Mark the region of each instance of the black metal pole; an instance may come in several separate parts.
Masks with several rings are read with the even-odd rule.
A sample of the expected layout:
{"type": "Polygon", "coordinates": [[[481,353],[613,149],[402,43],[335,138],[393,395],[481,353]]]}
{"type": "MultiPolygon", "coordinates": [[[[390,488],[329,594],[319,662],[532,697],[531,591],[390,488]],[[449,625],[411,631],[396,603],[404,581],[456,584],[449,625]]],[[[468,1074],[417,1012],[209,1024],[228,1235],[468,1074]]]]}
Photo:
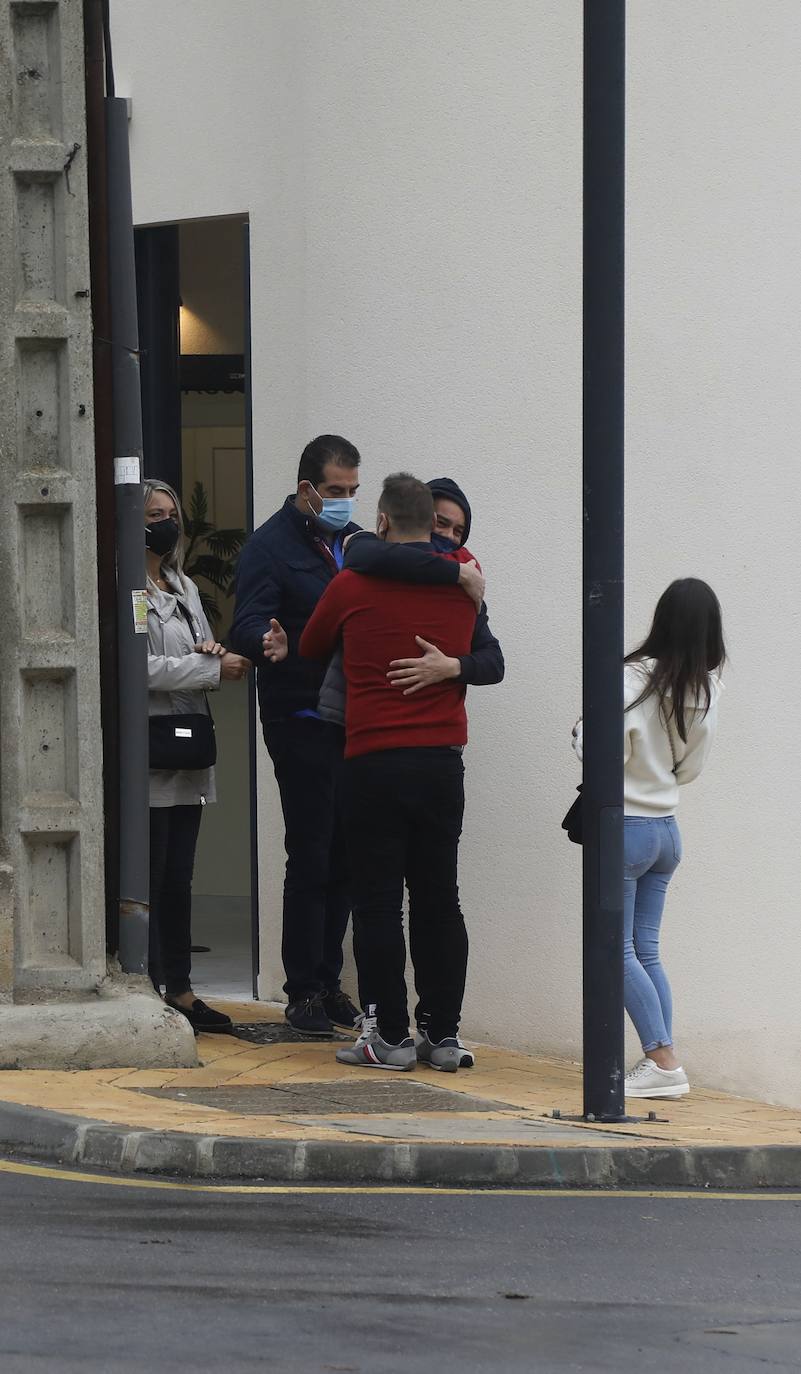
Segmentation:
{"type": "Polygon", "coordinates": [[[92,319],[94,335],[94,413],[101,708],[101,726],[103,741],[104,831],[104,861],[106,908],[106,941],[109,954],[117,954],[119,939],[119,742],[117,655],[117,612],[111,356],[108,342],[111,332],[109,289],[106,143],[105,124],[105,57],[103,0],[84,0],[87,142],[92,319]]]}
{"type": "Polygon", "coordinates": [[[142,397],[143,446],[146,474],[167,482],[181,492],[181,413],[179,315],[179,232],[177,224],[136,229],[134,235],[136,268],[138,328],[141,353],[140,366],[142,397]]]}
{"type": "Polygon", "coordinates": [[[583,549],[583,731],[584,751],[583,806],[584,1114],[600,1121],[624,1117],[623,900],[623,823],[622,768],[624,323],[625,0],[584,0],[584,218],[583,549]]]}
{"type": "MultiPolygon", "coordinates": [[[[257,1000],[259,995],[260,937],[260,909],[258,851],[258,800],[257,753],[259,738],[255,676],[255,672],[248,674],[248,741],[249,763],[250,840],[251,932],[252,982],[253,997],[257,1000]]],[[[248,223],[243,226],[244,346],[245,396],[246,486],[246,524],[248,535],[253,533],[254,521],[252,399],[251,298],[250,232],[248,223]]]]}
{"type": "Polygon", "coordinates": [[[149,882],[149,809],[147,644],[145,594],[146,578],[142,476],[142,429],[127,103],[123,98],[110,98],[106,100],[113,402],[117,544],[120,758],[120,909],[119,958],[124,971],[145,974],[148,967],[149,882]]]}

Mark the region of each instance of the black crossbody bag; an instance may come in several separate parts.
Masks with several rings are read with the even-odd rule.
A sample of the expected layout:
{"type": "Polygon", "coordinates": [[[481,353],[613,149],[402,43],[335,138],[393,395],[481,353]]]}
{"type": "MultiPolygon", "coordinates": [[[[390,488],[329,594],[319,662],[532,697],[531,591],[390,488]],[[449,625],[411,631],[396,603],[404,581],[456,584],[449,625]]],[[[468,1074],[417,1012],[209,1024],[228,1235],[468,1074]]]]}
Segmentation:
{"type": "MultiPolygon", "coordinates": [[[[582,784],[577,787],[578,795],[563,819],[561,828],[567,832],[568,839],[574,843],[583,844],[583,825],[582,784]]],[[[670,721],[668,720],[665,727],[670,747],[673,764],[672,770],[675,776],[678,765],[674,743],[670,728],[670,721]]]]}
{"type": "MultiPolygon", "coordinates": [[[[205,691],[207,713],[186,713],[149,716],[149,766],[151,770],[175,771],[180,770],[205,770],[215,765],[217,753],[215,730],[205,691]]],[[[176,605],[186,620],[194,641],[198,642],[190,613],[176,598],[176,605]]]]}

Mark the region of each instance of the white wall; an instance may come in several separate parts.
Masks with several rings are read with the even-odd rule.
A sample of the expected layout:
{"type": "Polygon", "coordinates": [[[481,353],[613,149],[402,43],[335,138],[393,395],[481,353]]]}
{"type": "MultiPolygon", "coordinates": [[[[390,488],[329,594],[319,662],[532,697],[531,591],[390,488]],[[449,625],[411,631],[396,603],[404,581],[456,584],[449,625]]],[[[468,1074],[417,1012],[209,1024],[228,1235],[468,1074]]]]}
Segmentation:
{"type": "MultiPolygon", "coordinates": [[[[140,222],[249,212],[252,232],[254,405],[257,513],[266,517],[290,488],[299,449],[316,431],[341,431],[360,445],[365,463],[361,519],[369,525],[382,475],[400,467],[460,479],[475,504],[473,547],[487,567],[491,620],[508,656],[503,686],[473,691],[461,889],[473,939],[465,1032],[551,1053],[577,1054],[580,1036],[580,910],[578,857],[558,828],[576,780],[568,733],[580,706],[581,6],[578,0],[295,0],[237,0],[223,8],[203,0],[127,5],[112,3],[118,90],[131,95],[135,212],[140,222]]],[[[629,8],[628,570],[632,636],[642,632],[657,595],[674,575],[706,575],[723,597],[733,656],[719,745],[708,772],[683,801],[687,860],[670,896],[666,930],[682,1054],[694,1077],[742,1092],[801,1104],[797,1027],[799,845],[794,841],[796,746],[791,697],[800,666],[792,520],[798,507],[799,196],[796,77],[801,51],[801,9],[794,0],[709,0],[703,5],[640,0],[629,8]]],[[[261,857],[268,925],[262,992],[279,989],[277,922],[282,854],[274,786],[262,767],[261,857]]]]}
{"type": "Polygon", "coordinates": [[[801,62],[801,7],[793,0],[708,0],[702,5],[640,0],[629,8],[630,65],[628,203],[628,583],[633,633],[642,629],[655,591],[672,576],[690,572],[710,579],[724,604],[731,657],[718,742],[709,770],[685,798],[682,817],[686,858],[669,899],[666,947],[675,984],[679,1028],[689,1061],[708,1080],[743,1093],[760,1093],[801,1104],[801,1057],[798,1034],[801,864],[795,780],[801,760],[795,701],[801,666],[798,553],[801,319],[798,73],[801,62]]]}

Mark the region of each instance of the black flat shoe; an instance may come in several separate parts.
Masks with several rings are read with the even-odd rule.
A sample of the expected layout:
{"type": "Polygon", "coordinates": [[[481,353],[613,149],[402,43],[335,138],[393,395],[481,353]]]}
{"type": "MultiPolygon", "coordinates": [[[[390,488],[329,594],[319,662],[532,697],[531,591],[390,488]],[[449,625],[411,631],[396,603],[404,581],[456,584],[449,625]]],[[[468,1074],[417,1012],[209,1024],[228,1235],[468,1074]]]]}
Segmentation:
{"type": "Polygon", "coordinates": [[[211,1008],[200,999],[196,998],[189,1008],[182,1006],[166,995],[165,1000],[166,1004],[178,1011],[187,1018],[196,1033],[217,1033],[228,1034],[232,1033],[233,1025],[231,1018],[225,1014],[211,1008]]]}
{"type": "Polygon", "coordinates": [[[333,1025],[323,1006],[321,994],[311,994],[306,997],[290,1002],[285,1010],[286,1021],[295,1030],[303,1034],[330,1037],[333,1033],[333,1025]]]}
{"type": "Polygon", "coordinates": [[[364,1014],[340,988],[334,992],[322,994],[322,1005],[325,1012],[333,1024],[349,1030],[358,1029],[362,1024],[364,1014]]]}

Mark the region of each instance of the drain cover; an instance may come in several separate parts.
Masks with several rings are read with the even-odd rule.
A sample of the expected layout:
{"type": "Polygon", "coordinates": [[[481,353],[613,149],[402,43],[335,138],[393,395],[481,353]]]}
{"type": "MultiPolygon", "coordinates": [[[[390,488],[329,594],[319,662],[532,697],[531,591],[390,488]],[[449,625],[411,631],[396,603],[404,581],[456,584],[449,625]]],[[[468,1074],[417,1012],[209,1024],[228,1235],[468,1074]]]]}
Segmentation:
{"type": "Polygon", "coordinates": [[[372,1112],[414,1114],[422,1112],[462,1112],[487,1113],[510,1108],[510,1104],[487,1100],[405,1079],[399,1082],[393,1077],[393,1081],[339,1082],[299,1082],[279,1085],[233,1085],[215,1088],[187,1088],[138,1089],[145,1095],[220,1109],[236,1114],[275,1115],[292,1114],[321,1116],[372,1112]]]}
{"type": "Polygon", "coordinates": [[[311,1035],[296,1031],[284,1021],[277,1022],[250,1023],[238,1023],[233,1025],[233,1033],[237,1038],[256,1044],[291,1043],[316,1043],[347,1042],[353,1038],[335,1031],[328,1036],[311,1035]]]}

